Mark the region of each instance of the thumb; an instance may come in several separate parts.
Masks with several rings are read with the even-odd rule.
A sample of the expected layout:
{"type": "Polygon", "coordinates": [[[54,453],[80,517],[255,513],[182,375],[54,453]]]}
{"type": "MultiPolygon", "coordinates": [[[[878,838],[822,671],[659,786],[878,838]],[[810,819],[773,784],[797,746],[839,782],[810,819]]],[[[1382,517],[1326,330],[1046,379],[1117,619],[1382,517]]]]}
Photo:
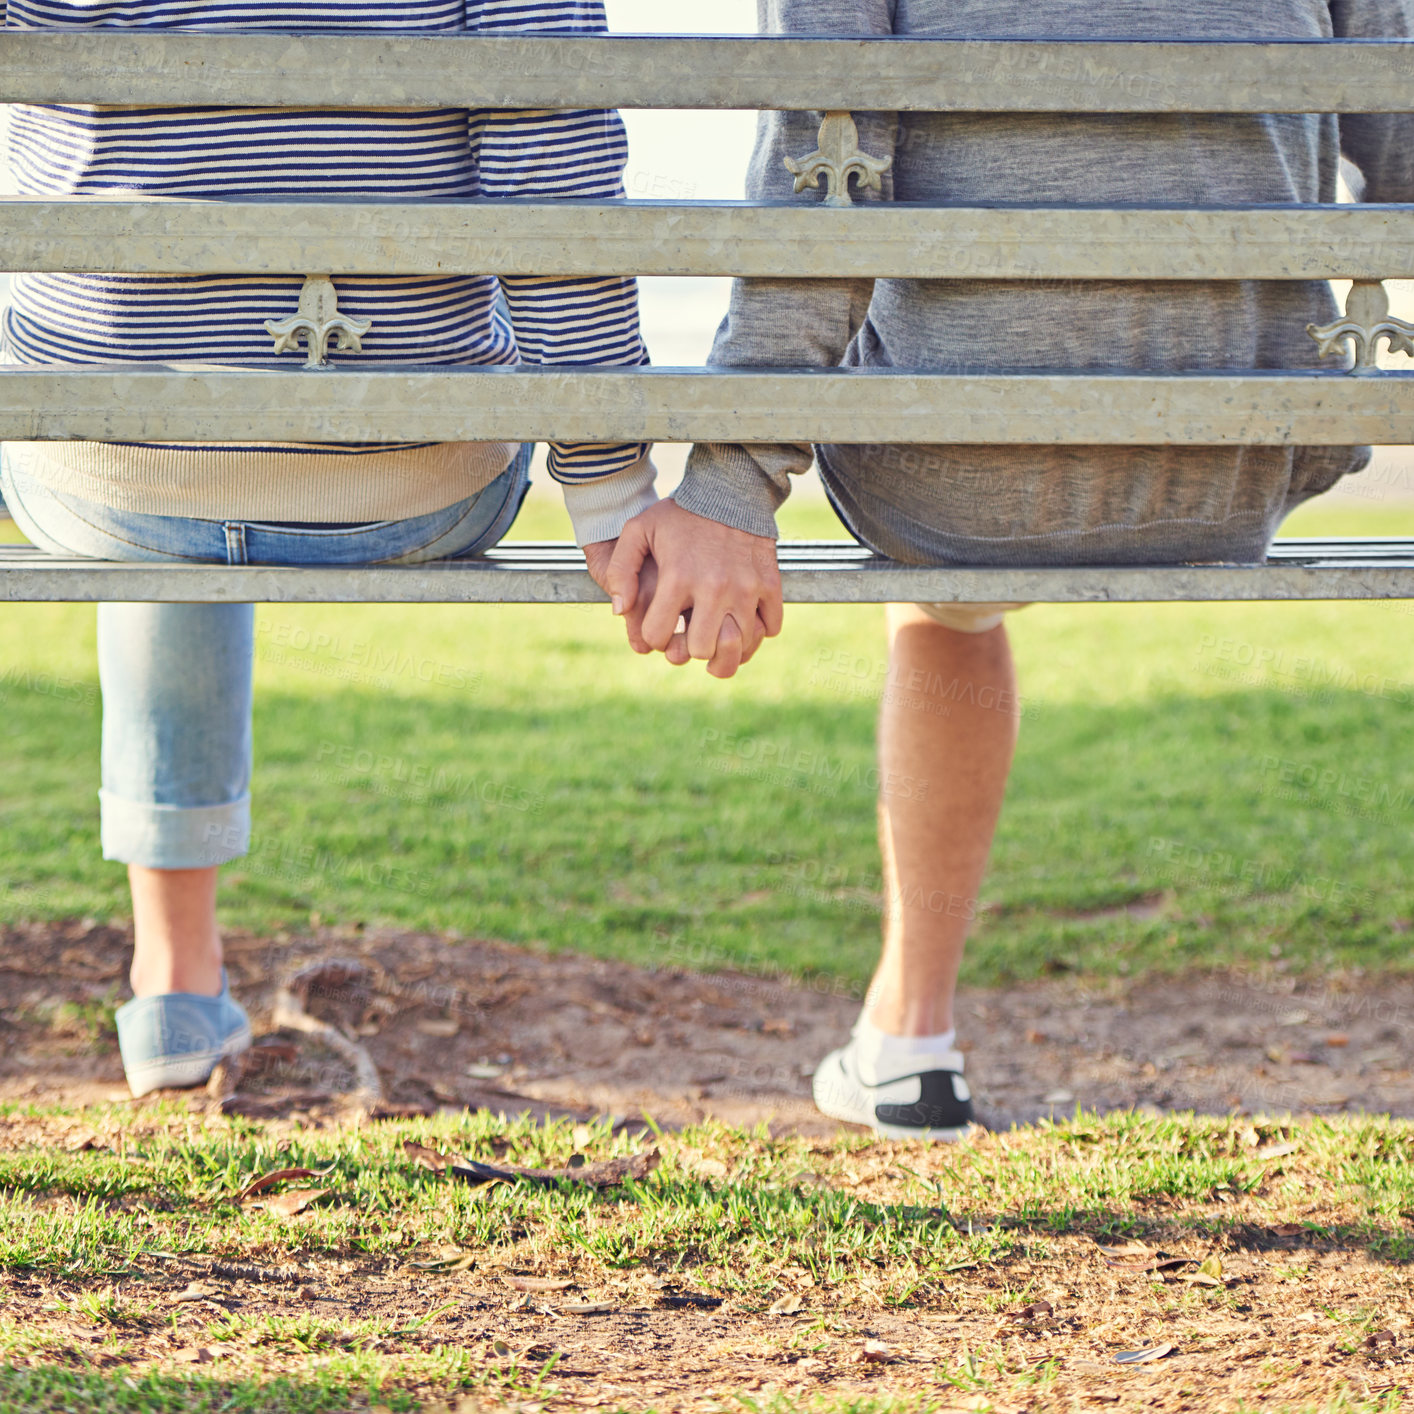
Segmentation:
{"type": "Polygon", "coordinates": [[[611,597],[614,614],[620,616],[632,611],[638,600],[640,572],[650,552],[650,538],[646,529],[635,520],[625,526],[618,539],[605,576],[605,588],[611,597]]]}

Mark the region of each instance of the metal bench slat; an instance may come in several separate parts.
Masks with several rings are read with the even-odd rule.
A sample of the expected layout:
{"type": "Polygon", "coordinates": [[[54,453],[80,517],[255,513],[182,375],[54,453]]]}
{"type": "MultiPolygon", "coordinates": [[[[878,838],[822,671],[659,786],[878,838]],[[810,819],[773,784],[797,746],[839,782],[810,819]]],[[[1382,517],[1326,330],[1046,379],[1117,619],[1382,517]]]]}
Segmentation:
{"type": "MultiPolygon", "coordinates": [[[[1363,542],[1316,539],[1278,543],[1268,563],[1253,566],[1213,565],[1055,569],[931,569],[897,565],[851,545],[827,543],[782,544],[781,559],[786,598],[793,603],[875,603],[916,600],[947,602],[1147,602],[1414,599],[1414,540],[1363,542]]],[[[336,603],[598,603],[604,601],[573,545],[505,545],[482,560],[441,562],[419,567],[290,568],[123,564],[54,557],[28,546],[0,546],[0,602],[65,601],[336,603]]]]}
{"type": "Polygon", "coordinates": [[[1406,41],[1066,41],[733,37],[315,34],[70,29],[0,32],[0,102],[182,105],[525,108],[562,107],[813,109],[1058,112],[1414,112],[1414,45],[1406,41]]]}
{"type": "Polygon", "coordinates": [[[577,202],[488,201],[415,203],[206,201],[20,197],[0,200],[0,270],[255,275],[318,271],[334,274],[421,274],[884,277],[946,279],[1106,279],[1285,280],[1414,278],[1414,206],[1269,206],[1234,208],[1012,206],[985,208],[894,203],[832,208],[810,203],[577,202]]]}
{"type": "Polygon", "coordinates": [[[1098,373],[941,374],[870,370],[399,368],[346,365],[338,370],[304,373],[295,368],[215,370],[136,364],[100,367],[0,367],[0,440],[393,442],[411,440],[582,440],[1123,445],[1321,445],[1414,443],[1414,372],[1351,378],[1339,372],[1146,374],[1098,373]]]}

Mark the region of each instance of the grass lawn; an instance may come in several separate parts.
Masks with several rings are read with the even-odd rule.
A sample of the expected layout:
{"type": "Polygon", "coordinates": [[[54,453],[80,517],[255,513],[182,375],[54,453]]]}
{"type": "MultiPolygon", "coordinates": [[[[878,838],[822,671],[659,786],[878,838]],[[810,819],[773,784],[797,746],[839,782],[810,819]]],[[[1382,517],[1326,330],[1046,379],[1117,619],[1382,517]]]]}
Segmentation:
{"type": "Polygon", "coordinates": [[[1414,1188],[1409,1125],[1350,1119],[1288,1127],[1242,1121],[1077,1116],[1072,1123],[929,1149],[852,1137],[817,1143],[705,1126],[660,1138],[662,1165],[641,1181],[609,1192],[503,1184],[473,1189],[418,1164],[403,1142],[499,1164],[561,1165],[576,1150],[592,1161],[635,1153],[641,1141],[597,1127],[532,1126],[481,1115],[320,1132],[193,1117],[173,1106],[69,1116],[9,1109],[0,1127],[0,1411],[323,1411],[464,1408],[787,1411],[1025,1410],[1396,1411],[1407,1379],[1414,1188]],[[240,1201],[251,1179],[287,1167],[315,1171],[240,1201]],[[1155,1357],[1128,1368],[1116,1357],[1139,1350],[1155,1357]],[[282,1188],[317,1191],[280,1207],[282,1188]]]}
{"type": "MultiPolygon", "coordinates": [[[[226,871],[223,917],[246,929],[299,930],[311,921],[376,922],[590,951],[645,962],[825,973],[857,983],[869,968],[878,921],[878,868],[873,832],[872,724],[885,677],[881,610],[865,606],[791,608],[786,634],[729,686],[628,654],[606,609],[263,606],[258,612],[256,835],[252,856],[226,871]]],[[[1408,604],[1038,607],[1016,617],[1014,633],[1025,698],[1024,738],[967,975],[988,984],[1071,968],[1094,973],[1284,956],[1295,969],[1406,967],[1414,893],[1408,861],[1414,802],[1410,608],[1408,604]]],[[[0,874],[4,917],[124,916],[123,872],[96,854],[98,701],[91,606],[10,605],[0,623],[0,874]]],[[[1308,509],[1292,529],[1380,534],[1411,530],[1414,511],[1308,509]]],[[[563,533],[563,512],[537,497],[513,534],[528,539],[563,533]]],[[[788,535],[835,534],[823,505],[789,506],[788,535]]]]}

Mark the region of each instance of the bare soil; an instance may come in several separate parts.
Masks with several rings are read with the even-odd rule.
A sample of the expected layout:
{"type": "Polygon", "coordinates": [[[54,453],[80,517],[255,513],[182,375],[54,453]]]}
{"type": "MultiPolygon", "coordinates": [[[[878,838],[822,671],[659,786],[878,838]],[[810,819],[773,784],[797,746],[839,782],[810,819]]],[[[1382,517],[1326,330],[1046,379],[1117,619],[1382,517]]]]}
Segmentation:
{"type": "MultiPolygon", "coordinates": [[[[1315,1407],[1339,1395],[1378,1400],[1414,1385],[1414,1310],[1408,1269],[1364,1248],[1271,1226],[1249,1199],[1228,1194],[1221,1237],[1195,1251],[1195,1205],[1156,1199],[1139,1215],[1150,1248],[1199,1258],[1221,1250],[1223,1299],[1179,1308],[1155,1289],[1172,1275],[1112,1267],[1089,1236],[1033,1223],[1037,1242],[921,1290],[907,1308],[889,1305],[863,1279],[848,1306],[800,1274],[798,1312],[770,1316],[739,1297],[703,1297],[679,1273],[635,1270],[553,1294],[526,1294],[516,1276],[575,1278],[573,1267],[522,1274],[493,1266],[438,1276],[395,1262],[323,1254],[289,1267],[278,1250],[230,1270],[192,1259],[143,1258],[121,1293],[160,1312],[122,1331],[124,1350],[70,1311],[84,1284],[32,1270],[0,1271],[0,1304],[62,1339],[76,1366],[270,1376],[304,1369],[307,1357],[293,1346],[202,1344],[220,1313],[394,1323],[404,1351],[452,1346],[525,1369],[556,1357],[553,1398],[525,1407],[693,1411],[740,1407],[731,1395],[789,1403],[928,1393],[946,1408],[1009,1411],[1224,1411],[1315,1407]],[[944,1392],[936,1370],[956,1369],[969,1351],[984,1352],[1003,1393],[992,1402],[944,1392]],[[1164,1357],[1126,1369],[1117,1352],[1170,1346],[1164,1357]],[[1057,1360],[1055,1377],[1039,1385],[1027,1373],[1057,1360]],[[597,1314],[571,1309],[587,1297],[597,1314]]],[[[472,1106],[545,1115],[641,1117],[676,1126],[708,1116],[825,1136],[837,1129],[808,1105],[808,1071],[849,1030],[856,999],[746,976],[703,976],[426,936],[332,931],[298,939],[230,938],[228,959],[234,990],[266,1032],[277,982],[308,961],[342,955],[368,968],[366,982],[311,998],[309,1009],[357,1037],[378,1063],[389,1102],[415,1111],[472,1106]]],[[[1268,975],[1203,975],[1089,987],[1065,980],[964,995],[959,1017],[984,1121],[994,1130],[1075,1107],[1331,1113],[1356,1109],[1414,1116],[1410,1069],[1414,979],[1349,977],[1315,983],[1268,975]]],[[[129,941],[122,931],[79,923],[0,930],[0,1099],[73,1104],[126,1097],[105,1007],[123,996],[129,941]]],[[[273,1127],[339,1122],[336,1097],[352,1087],[352,1072],[319,1045],[288,1033],[265,1037],[266,1067],[245,1080],[234,1101],[273,1127]]],[[[114,1148],[160,1118],[140,1106],[112,1110],[98,1127],[19,1111],[0,1120],[0,1151],[45,1146],[114,1148]]],[[[915,1158],[910,1147],[882,1142],[852,1154],[847,1181],[862,1198],[881,1197],[915,1158]]],[[[1334,1222],[1319,1198],[1308,1221],[1334,1222]]],[[[983,1148],[1010,1142],[996,1132],[976,1138],[983,1148]]]]}
{"type": "MultiPolygon", "coordinates": [[[[813,1136],[838,1130],[809,1103],[809,1075],[820,1058],[846,1037],[859,1003],[841,990],[742,975],[655,971],[573,955],[546,955],[496,943],[392,932],[330,930],[311,936],[275,940],[237,935],[226,940],[232,990],[251,1012],[257,1034],[269,1031],[274,989],[298,967],[321,958],[348,957],[370,970],[367,982],[311,999],[310,1010],[356,1037],[380,1068],[388,1102],[422,1110],[469,1107],[581,1118],[605,1114],[678,1126],[711,1116],[738,1125],[768,1124],[813,1136]]],[[[1001,990],[968,989],[961,996],[958,1028],[982,1122],[995,1130],[1084,1107],[1102,1112],[1139,1107],[1218,1114],[1374,1112],[1414,1118],[1414,976],[1292,978],[1277,967],[1264,974],[1213,973],[1095,984],[1060,978],[1001,990]]],[[[79,922],[0,929],[0,1098],[72,1104],[127,1097],[114,1039],[102,1021],[103,1006],[125,997],[130,938],[121,930],[79,922]]],[[[269,1113],[351,1089],[352,1074],[315,1044],[277,1035],[267,1071],[242,1083],[269,1113]]]]}

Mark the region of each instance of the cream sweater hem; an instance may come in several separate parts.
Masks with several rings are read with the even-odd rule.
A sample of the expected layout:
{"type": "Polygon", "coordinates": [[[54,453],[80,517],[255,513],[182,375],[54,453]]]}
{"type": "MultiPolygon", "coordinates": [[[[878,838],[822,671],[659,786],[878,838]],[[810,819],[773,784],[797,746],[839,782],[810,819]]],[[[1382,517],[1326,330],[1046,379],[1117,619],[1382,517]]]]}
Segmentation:
{"type": "Polygon", "coordinates": [[[462,442],[419,445],[360,454],[337,451],[314,453],[279,444],[259,449],[237,444],[211,444],[197,448],[93,442],[8,442],[5,449],[19,470],[57,492],[133,513],[224,520],[354,523],[405,519],[435,512],[477,494],[509,466],[519,448],[513,443],[462,442]]]}

